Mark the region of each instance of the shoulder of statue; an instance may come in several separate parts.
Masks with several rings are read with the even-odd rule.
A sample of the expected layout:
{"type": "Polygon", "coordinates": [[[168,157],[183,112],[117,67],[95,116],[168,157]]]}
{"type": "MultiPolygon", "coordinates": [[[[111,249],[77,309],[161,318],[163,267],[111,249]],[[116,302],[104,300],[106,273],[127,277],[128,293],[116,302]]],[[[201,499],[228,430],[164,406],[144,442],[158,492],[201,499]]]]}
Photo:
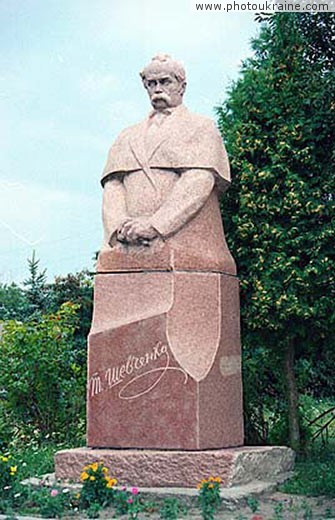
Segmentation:
{"type": "Polygon", "coordinates": [[[126,128],[121,131],[118,135],[114,142],[117,143],[121,142],[137,135],[144,130],[143,129],[143,128],[146,124],[146,120],[142,120],[141,122],[137,123],[126,128]]]}
{"type": "Polygon", "coordinates": [[[180,117],[181,117],[186,120],[192,125],[196,127],[198,127],[202,129],[207,129],[208,131],[212,131],[217,132],[218,130],[215,124],[215,123],[210,117],[206,116],[196,113],[192,112],[187,108],[183,105],[183,109],[180,113],[180,117]]]}

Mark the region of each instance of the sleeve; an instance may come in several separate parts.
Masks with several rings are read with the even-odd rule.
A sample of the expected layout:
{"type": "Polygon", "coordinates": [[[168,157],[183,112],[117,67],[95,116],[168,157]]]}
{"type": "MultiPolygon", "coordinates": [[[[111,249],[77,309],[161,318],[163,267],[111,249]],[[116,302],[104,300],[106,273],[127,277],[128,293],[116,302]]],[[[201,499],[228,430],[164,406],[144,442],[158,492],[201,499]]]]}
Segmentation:
{"type": "Polygon", "coordinates": [[[125,188],[123,182],[117,178],[113,178],[104,183],[103,200],[102,212],[104,231],[104,242],[103,247],[106,248],[113,245],[116,237],[116,232],[121,223],[127,218],[126,195],[125,188]]]}
{"type": "Polygon", "coordinates": [[[151,224],[164,238],[175,233],[189,221],[203,206],[207,200],[214,186],[215,179],[213,174],[210,170],[204,169],[190,169],[183,172],[171,191],[168,197],[154,214],[151,219],[151,224]]]}

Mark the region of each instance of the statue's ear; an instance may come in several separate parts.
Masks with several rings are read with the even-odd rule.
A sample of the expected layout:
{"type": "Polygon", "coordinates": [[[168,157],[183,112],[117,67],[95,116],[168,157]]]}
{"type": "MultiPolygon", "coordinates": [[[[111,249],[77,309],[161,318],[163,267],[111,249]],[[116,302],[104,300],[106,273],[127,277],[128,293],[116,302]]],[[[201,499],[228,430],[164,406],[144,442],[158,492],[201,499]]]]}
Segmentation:
{"type": "Polygon", "coordinates": [[[139,74],[139,75],[141,78],[144,88],[147,89],[147,86],[145,77],[141,71],[139,74]]]}
{"type": "Polygon", "coordinates": [[[188,82],[184,81],[181,83],[181,87],[180,90],[182,96],[184,94],[186,89],[187,83],[188,82]]]}

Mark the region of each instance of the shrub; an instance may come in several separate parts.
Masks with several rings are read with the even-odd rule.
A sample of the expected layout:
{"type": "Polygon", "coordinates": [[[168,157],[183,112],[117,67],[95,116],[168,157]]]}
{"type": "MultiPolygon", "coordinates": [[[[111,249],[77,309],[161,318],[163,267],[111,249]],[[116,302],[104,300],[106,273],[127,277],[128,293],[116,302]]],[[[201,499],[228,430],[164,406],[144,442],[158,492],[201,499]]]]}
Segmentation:
{"type": "Polygon", "coordinates": [[[73,338],[77,323],[77,315],[78,305],[69,302],[62,305],[58,312],[41,316],[38,320],[23,323],[14,321],[9,321],[4,324],[0,345],[0,364],[7,369],[0,372],[0,389],[5,392],[4,399],[1,404],[10,416],[14,424],[19,424],[23,429],[37,430],[43,439],[48,435],[52,436],[56,431],[64,432],[65,437],[78,437],[77,430],[78,420],[85,415],[85,380],[86,376],[84,368],[79,366],[76,359],[76,353],[73,347],[73,338]]]}
{"type": "Polygon", "coordinates": [[[110,477],[108,468],[101,462],[95,462],[84,467],[80,477],[83,484],[82,490],[80,496],[80,503],[82,508],[88,508],[97,506],[104,507],[112,503],[114,498],[115,492],[114,487],[117,483],[116,479],[110,477]]]}

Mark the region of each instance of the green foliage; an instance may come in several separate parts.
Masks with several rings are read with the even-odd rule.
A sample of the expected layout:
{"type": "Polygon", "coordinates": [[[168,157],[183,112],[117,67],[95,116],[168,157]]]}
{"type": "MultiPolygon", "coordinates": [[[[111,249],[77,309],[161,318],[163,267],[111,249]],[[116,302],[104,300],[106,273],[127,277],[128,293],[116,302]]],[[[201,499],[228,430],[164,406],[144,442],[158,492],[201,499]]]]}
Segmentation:
{"type": "Polygon", "coordinates": [[[56,451],[66,448],[61,444],[53,442],[53,439],[44,439],[44,443],[41,443],[39,435],[34,438],[23,435],[16,439],[14,438],[10,443],[10,453],[16,453],[15,459],[19,470],[20,478],[23,479],[30,478],[31,476],[40,477],[54,471],[54,456],[56,451]]]}
{"type": "Polygon", "coordinates": [[[221,479],[218,477],[210,477],[207,479],[203,479],[198,487],[199,491],[198,500],[201,511],[202,517],[205,520],[214,520],[214,516],[221,502],[220,497],[220,487],[221,479]]]}
{"type": "Polygon", "coordinates": [[[247,500],[247,504],[250,509],[251,509],[252,513],[255,513],[259,511],[259,508],[260,504],[259,500],[253,497],[249,497],[247,500]]]}
{"type": "Polygon", "coordinates": [[[15,493],[18,485],[17,472],[17,465],[15,465],[12,459],[9,455],[0,455],[0,512],[5,512],[15,493]]]}
{"type": "Polygon", "coordinates": [[[39,266],[40,260],[36,258],[34,250],[31,259],[28,259],[29,278],[24,281],[23,284],[26,288],[26,297],[29,303],[30,307],[29,312],[30,316],[38,316],[40,312],[45,312],[47,305],[47,301],[48,295],[46,289],[46,269],[40,272],[39,266]]]}
{"type": "MultiPolygon", "coordinates": [[[[3,336],[1,341],[0,358],[2,365],[8,368],[0,373],[0,449],[15,449],[24,447],[27,452],[33,445],[45,450],[45,443],[66,441],[72,445],[83,442],[85,426],[85,398],[87,335],[90,327],[93,303],[93,290],[91,276],[85,271],[56,278],[53,283],[46,283],[46,270],[40,271],[39,262],[34,253],[28,263],[29,275],[22,288],[15,284],[7,285],[0,285],[0,325],[3,336]]],[[[36,460],[40,457],[35,453],[36,460]]]]}
{"type": "Polygon", "coordinates": [[[98,518],[100,509],[109,505],[113,505],[117,513],[121,515],[127,514],[129,519],[136,519],[138,515],[144,508],[142,502],[139,498],[138,488],[132,487],[129,492],[126,487],[119,490],[114,489],[117,483],[116,479],[110,477],[108,468],[104,466],[103,462],[94,462],[84,467],[80,476],[83,486],[80,495],[80,505],[82,509],[87,509],[88,514],[93,515],[92,518],[98,518]]]}
{"type": "Polygon", "coordinates": [[[11,320],[11,319],[20,320],[24,320],[29,313],[30,307],[29,303],[26,296],[25,291],[14,283],[8,285],[0,285],[0,321],[11,320]]]}
{"type": "Polygon", "coordinates": [[[318,446],[305,457],[297,461],[295,468],[294,475],[291,479],[281,486],[282,491],[286,493],[317,496],[322,495],[330,497],[335,497],[335,475],[334,471],[335,459],[335,454],[334,447],[330,445],[328,449],[323,446],[318,446]]]}
{"type": "Polygon", "coordinates": [[[68,489],[55,486],[51,488],[42,487],[31,494],[31,499],[39,514],[44,518],[62,518],[67,511],[71,510],[72,504],[72,498],[68,489]]]}
{"type": "Polygon", "coordinates": [[[180,501],[176,498],[168,498],[164,500],[163,504],[159,510],[160,518],[164,520],[179,520],[182,516],[186,516],[187,512],[187,508],[185,506],[181,505],[180,501]]]}
{"type": "Polygon", "coordinates": [[[51,283],[47,283],[46,278],[46,269],[40,271],[39,266],[40,260],[35,258],[35,251],[30,259],[28,259],[28,268],[29,276],[23,283],[23,288],[14,283],[10,285],[0,285],[0,321],[14,320],[27,321],[34,319],[38,319],[43,314],[53,313],[57,311],[62,304],[69,301],[79,305],[79,316],[78,325],[75,332],[75,342],[76,348],[86,350],[86,339],[90,328],[93,308],[93,288],[92,277],[88,271],[84,270],[74,274],[70,273],[65,276],[59,276],[51,283]]]}
{"type": "Polygon", "coordinates": [[[78,316],[78,324],[75,331],[73,344],[77,357],[77,362],[85,369],[86,365],[87,349],[87,338],[91,324],[93,308],[93,289],[92,278],[87,271],[83,271],[73,274],[69,274],[63,277],[56,277],[53,283],[48,285],[49,303],[49,312],[56,312],[59,307],[64,303],[70,301],[79,305],[78,316]]]}
{"type": "Polygon", "coordinates": [[[24,323],[9,321],[4,324],[0,346],[0,364],[7,369],[0,371],[0,388],[5,391],[5,399],[0,404],[8,413],[13,425],[20,425],[23,432],[37,429],[41,436],[53,435],[57,432],[62,432],[65,437],[71,436],[76,437],[76,431],[79,418],[84,416],[85,400],[85,381],[86,375],[82,368],[77,362],[76,353],[72,347],[74,334],[77,323],[77,315],[78,305],[69,302],[62,305],[58,312],[52,314],[42,315],[38,321],[28,321],[24,323]]]}
{"type": "Polygon", "coordinates": [[[82,508],[88,508],[97,505],[101,507],[105,507],[113,502],[115,494],[114,486],[117,484],[117,480],[110,477],[108,468],[101,462],[95,462],[84,467],[80,477],[83,484],[80,496],[80,503],[82,508]]]}
{"type": "MultiPolygon", "coordinates": [[[[327,67],[320,53],[308,54],[315,31],[309,31],[307,40],[298,15],[283,13],[276,15],[263,25],[259,38],[253,44],[254,56],[244,63],[240,78],[231,88],[227,102],[218,109],[219,125],[225,139],[231,160],[233,182],[225,197],[222,209],[228,243],[238,264],[238,270],[241,281],[241,303],[242,333],[246,362],[244,370],[246,399],[247,430],[253,442],[258,431],[265,432],[262,420],[256,426],[251,424],[263,416],[264,401],[282,400],[287,391],[288,380],[283,369],[284,353],[291,349],[298,359],[309,360],[309,366],[303,366],[304,374],[300,389],[312,388],[321,367],[330,374],[335,360],[334,338],[332,332],[334,324],[333,301],[335,293],[334,214],[335,184],[334,170],[335,116],[335,68],[327,67]],[[254,357],[265,362],[255,370],[254,357]]],[[[321,38],[334,40],[335,32],[334,25],[326,22],[326,32],[317,31],[319,48],[321,38]]],[[[335,391],[334,378],[318,390],[329,394],[335,391]]],[[[333,13],[310,18],[310,27],[330,16],[334,22],[333,13]]],[[[287,416],[288,412],[287,404],[274,406],[287,416]]]]}
{"type": "Polygon", "coordinates": [[[305,52],[306,57],[313,63],[318,62],[322,67],[322,71],[328,71],[335,68],[335,41],[333,36],[335,28],[335,16],[329,12],[330,16],[321,15],[316,13],[314,15],[303,13],[296,19],[295,22],[302,34],[306,45],[305,52]]]}
{"type": "Polygon", "coordinates": [[[70,301],[79,305],[79,322],[76,331],[76,338],[81,337],[86,340],[91,324],[93,305],[93,290],[92,277],[89,272],[84,270],[74,274],[69,274],[65,276],[60,276],[56,277],[53,283],[48,285],[48,291],[50,295],[49,300],[49,308],[51,312],[55,312],[63,303],[70,301]]]}
{"type": "Polygon", "coordinates": [[[274,507],[274,515],[273,520],[284,520],[284,516],[283,514],[284,510],[284,506],[283,502],[279,501],[274,507]]]}

